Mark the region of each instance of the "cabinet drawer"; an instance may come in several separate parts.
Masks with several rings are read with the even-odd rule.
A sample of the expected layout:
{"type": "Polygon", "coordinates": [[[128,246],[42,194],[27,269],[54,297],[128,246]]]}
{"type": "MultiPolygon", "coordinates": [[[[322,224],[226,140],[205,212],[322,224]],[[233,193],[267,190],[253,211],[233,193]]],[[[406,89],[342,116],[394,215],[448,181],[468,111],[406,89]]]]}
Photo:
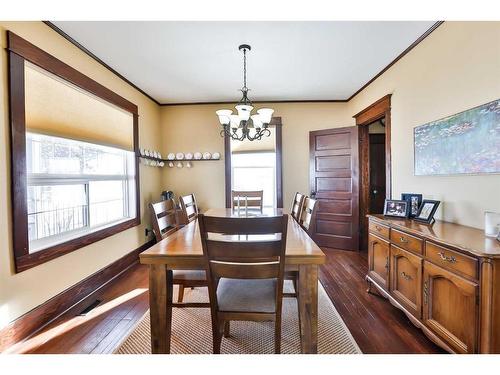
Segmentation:
{"type": "Polygon", "coordinates": [[[374,233],[383,238],[389,239],[390,228],[375,221],[371,220],[369,222],[369,231],[373,232],[374,233]]]}
{"type": "Polygon", "coordinates": [[[423,253],[423,240],[413,236],[401,231],[395,230],[394,227],[391,231],[390,236],[391,242],[400,247],[404,249],[412,251],[421,254],[423,253]]]}
{"type": "Polygon", "coordinates": [[[478,263],[477,259],[468,256],[455,251],[427,241],[425,247],[426,249],[425,254],[428,259],[443,267],[459,272],[474,279],[478,279],[478,263]]]}

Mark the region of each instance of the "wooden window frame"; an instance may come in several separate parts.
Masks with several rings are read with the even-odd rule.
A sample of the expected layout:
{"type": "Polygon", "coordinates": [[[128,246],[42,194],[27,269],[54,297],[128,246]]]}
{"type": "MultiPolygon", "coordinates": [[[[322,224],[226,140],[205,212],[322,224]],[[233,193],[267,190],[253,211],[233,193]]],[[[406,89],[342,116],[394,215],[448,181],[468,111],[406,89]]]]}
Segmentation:
{"type": "MultiPolygon", "coordinates": [[[[276,202],[277,208],[283,208],[283,196],[282,173],[282,121],[281,117],[273,117],[270,122],[270,126],[274,126],[276,130],[276,152],[276,202]]],[[[230,138],[226,136],[224,139],[225,179],[225,202],[226,208],[232,208],[232,196],[231,194],[232,176],[231,153],[230,138]]]]}
{"type": "Polygon", "coordinates": [[[11,163],[13,247],[15,263],[15,271],[20,272],[81,248],[140,224],[140,188],[138,146],[138,107],[134,104],[51,55],[15,34],[7,31],[9,62],[9,109],[11,133],[11,163]],[[132,114],[133,118],[133,144],[135,156],[135,176],[136,202],[135,217],[119,223],[33,253],[29,252],[27,205],[26,131],[25,114],[25,64],[26,60],[102,99],[132,114]]]}

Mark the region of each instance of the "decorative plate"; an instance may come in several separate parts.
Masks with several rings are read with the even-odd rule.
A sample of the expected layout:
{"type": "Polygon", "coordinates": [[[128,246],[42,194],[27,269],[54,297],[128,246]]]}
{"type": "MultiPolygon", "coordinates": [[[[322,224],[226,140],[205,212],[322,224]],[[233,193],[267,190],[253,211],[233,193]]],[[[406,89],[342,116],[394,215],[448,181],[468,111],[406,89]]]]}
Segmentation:
{"type": "Polygon", "coordinates": [[[173,153],[169,153],[167,157],[168,160],[174,160],[175,158],[175,154],[173,153]]]}
{"type": "Polygon", "coordinates": [[[205,152],[203,155],[203,159],[211,159],[212,156],[210,152],[205,152]]]}
{"type": "Polygon", "coordinates": [[[176,159],[180,160],[184,159],[184,154],[179,152],[179,153],[176,154],[176,159]]]}
{"type": "Polygon", "coordinates": [[[172,168],[174,167],[174,163],[170,161],[168,164],[169,167],[172,168]]]}
{"type": "Polygon", "coordinates": [[[199,152],[195,152],[194,155],[194,159],[198,160],[202,159],[202,154],[199,152]]]}
{"type": "Polygon", "coordinates": [[[145,150],[145,156],[150,156],[150,154],[149,150],[145,150]]]}
{"type": "Polygon", "coordinates": [[[182,168],[183,167],[183,163],[179,161],[176,165],[178,168],[182,168]]]}
{"type": "Polygon", "coordinates": [[[162,156],[160,152],[158,152],[158,158],[162,159],[162,156]]]}
{"type": "Polygon", "coordinates": [[[155,158],[158,158],[158,155],[156,151],[153,151],[153,155],[151,155],[155,158]]]}
{"type": "Polygon", "coordinates": [[[191,153],[186,153],[185,158],[187,160],[192,160],[193,158],[193,154],[191,153]]]}
{"type": "Polygon", "coordinates": [[[212,154],[212,159],[218,160],[219,158],[220,160],[220,153],[218,152],[216,152],[212,154]]]}
{"type": "Polygon", "coordinates": [[[189,160],[186,164],[187,169],[188,168],[191,168],[192,166],[192,164],[189,160]]]}
{"type": "Polygon", "coordinates": [[[140,148],[140,155],[143,156],[144,156],[144,149],[142,148],[140,148]]]}

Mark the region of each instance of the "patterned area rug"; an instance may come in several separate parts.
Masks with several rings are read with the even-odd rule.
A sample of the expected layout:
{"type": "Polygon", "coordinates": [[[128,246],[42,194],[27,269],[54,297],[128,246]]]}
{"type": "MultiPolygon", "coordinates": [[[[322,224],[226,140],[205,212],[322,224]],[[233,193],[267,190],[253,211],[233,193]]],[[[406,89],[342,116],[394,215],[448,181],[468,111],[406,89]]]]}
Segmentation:
{"type": "MultiPolygon", "coordinates": [[[[212,354],[212,343],[210,310],[201,308],[173,308],[171,352],[175,354],[212,354]]],[[[318,287],[318,353],[323,354],[352,354],[361,353],[360,349],[320,283],[318,287]]],[[[223,338],[221,352],[225,354],[272,354],[274,350],[273,339],[274,335],[273,322],[241,322],[231,321],[230,337],[223,338]]],[[[296,298],[283,298],[282,335],[281,351],[285,354],[300,354],[300,342],[297,303],[296,298]]],[[[115,352],[119,354],[151,354],[149,310],[143,317],[136,327],[115,352]]],[[[184,301],[201,302],[208,301],[208,293],[206,288],[186,289],[184,301]]],[[[285,284],[285,290],[292,289],[291,285],[285,284]]],[[[174,290],[174,299],[177,291],[174,290]]]]}

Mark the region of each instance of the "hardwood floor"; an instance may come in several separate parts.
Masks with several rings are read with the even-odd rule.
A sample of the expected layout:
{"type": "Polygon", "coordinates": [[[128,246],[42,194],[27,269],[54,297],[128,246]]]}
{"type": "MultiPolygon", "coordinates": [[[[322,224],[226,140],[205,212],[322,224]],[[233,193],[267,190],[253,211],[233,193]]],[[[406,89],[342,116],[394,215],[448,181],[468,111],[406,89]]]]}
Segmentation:
{"type": "MultiPolygon", "coordinates": [[[[413,326],[402,312],[395,308],[386,300],[373,294],[366,293],[366,284],[364,280],[367,270],[366,254],[330,249],[323,249],[327,255],[327,262],[320,270],[320,279],[327,292],[361,349],[365,353],[443,353],[440,349],[424,336],[422,332],[413,326]]],[[[102,301],[86,315],[78,315],[81,311],[69,311],[29,339],[11,348],[8,352],[25,353],[112,353],[133,328],[148,309],[148,267],[137,264],[123,274],[102,290],[96,298],[102,301]]]]}
{"type": "Polygon", "coordinates": [[[321,266],[319,276],[324,287],[363,353],[407,353],[411,354],[424,353],[444,353],[444,351],[431,342],[424,334],[411,323],[404,313],[390,304],[387,299],[372,293],[366,293],[367,285],[364,279],[367,273],[367,252],[355,252],[322,248],[328,258],[326,264],[321,266]]]}

